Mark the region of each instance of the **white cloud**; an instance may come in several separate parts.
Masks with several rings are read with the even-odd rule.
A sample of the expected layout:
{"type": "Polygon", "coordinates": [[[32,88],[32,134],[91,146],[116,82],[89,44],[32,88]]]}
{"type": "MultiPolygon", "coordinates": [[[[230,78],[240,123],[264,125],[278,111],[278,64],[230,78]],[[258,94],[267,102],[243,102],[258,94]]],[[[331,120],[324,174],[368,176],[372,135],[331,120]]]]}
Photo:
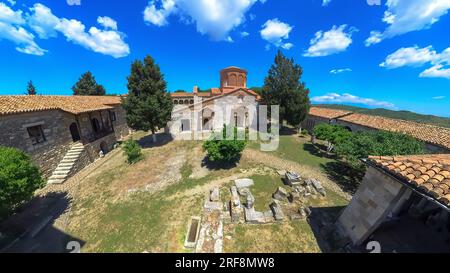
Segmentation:
{"type": "Polygon", "coordinates": [[[318,96],[311,98],[311,101],[317,103],[344,103],[361,104],[373,107],[381,107],[394,109],[395,105],[389,102],[376,100],[375,99],[359,97],[348,93],[341,94],[335,93],[329,93],[327,94],[322,96],[318,96]]]}
{"type": "Polygon", "coordinates": [[[444,66],[440,64],[438,65],[432,66],[431,68],[427,69],[420,74],[419,76],[422,78],[443,78],[450,79],[450,67],[446,68],[444,68],[444,66]]]}
{"type": "Polygon", "coordinates": [[[7,0],[8,3],[12,6],[14,6],[16,3],[16,1],[14,0],[7,0]]]}
{"type": "Polygon", "coordinates": [[[111,18],[107,17],[98,17],[97,21],[104,29],[99,29],[95,27],[91,27],[87,32],[85,29],[85,25],[80,21],[73,19],[59,18],[52,13],[51,9],[41,4],[36,4],[30,9],[31,13],[28,18],[28,25],[38,34],[40,38],[44,39],[56,37],[59,31],[65,36],[67,40],[93,51],[99,53],[112,56],[116,58],[127,56],[130,52],[129,46],[124,41],[124,36],[121,32],[117,31],[117,22],[111,18]]]}
{"type": "MultiPolygon", "coordinates": [[[[275,45],[277,47],[281,47],[285,49],[289,49],[293,47],[293,43],[284,43],[285,40],[289,38],[289,35],[293,28],[293,27],[286,23],[280,21],[280,20],[276,18],[266,21],[262,26],[260,33],[262,38],[271,44],[275,45]]],[[[266,46],[266,49],[271,47],[266,46]]]]}
{"type": "Polygon", "coordinates": [[[353,70],[349,68],[345,68],[343,69],[334,69],[329,72],[332,74],[338,74],[347,72],[351,72],[353,70]]]}
{"type": "Polygon", "coordinates": [[[322,5],[323,6],[328,6],[328,4],[332,1],[330,0],[323,0],[322,5]]]}
{"type": "Polygon", "coordinates": [[[24,28],[26,21],[23,17],[23,13],[21,10],[15,11],[10,8],[3,3],[0,2],[0,40],[4,39],[13,42],[16,46],[16,50],[23,53],[27,54],[40,56],[44,55],[46,51],[37,45],[35,41],[35,36],[30,32],[24,28]]]}
{"type": "Polygon", "coordinates": [[[302,56],[311,57],[317,57],[326,56],[342,52],[348,48],[352,42],[352,33],[357,29],[352,28],[347,32],[345,32],[347,25],[342,25],[338,27],[334,25],[331,30],[325,32],[321,31],[316,33],[314,38],[310,42],[310,47],[305,52],[302,56]]]}
{"type": "Polygon", "coordinates": [[[241,37],[248,37],[250,34],[249,33],[244,31],[245,32],[242,32],[240,33],[241,37]]]}
{"type": "MultiPolygon", "coordinates": [[[[204,0],[200,1],[196,0],[152,0],[147,6],[144,11],[144,21],[157,26],[163,26],[168,24],[168,17],[173,14],[177,15],[185,22],[195,23],[198,32],[209,36],[212,40],[219,41],[227,41],[229,36],[229,32],[241,24],[245,21],[245,14],[258,0],[230,0],[226,1],[220,0],[204,0]]],[[[266,0],[259,0],[263,4],[266,0]]]]}
{"type": "Polygon", "coordinates": [[[420,48],[417,46],[413,46],[415,47],[401,48],[388,56],[384,62],[379,65],[388,69],[400,68],[406,66],[421,67],[427,64],[431,65],[431,67],[422,72],[418,77],[425,78],[443,78],[450,79],[450,47],[446,49],[442,52],[438,53],[430,46],[424,48],[420,48]]]}
{"type": "Polygon", "coordinates": [[[21,10],[15,11],[13,10],[5,4],[1,2],[0,3],[0,21],[5,23],[16,24],[24,24],[25,20],[23,19],[22,12],[21,10]]]}
{"type": "Polygon", "coordinates": [[[67,4],[71,6],[76,5],[78,6],[81,5],[81,0],[67,0],[67,2],[66,0],[67,4]]]}
{"type": "Polygon", "coordinates": [[[424,48],[420,48],[417,46],[413,46],[415,47],[402,48],[391,54],[387,56],[386,60],[379,66],[390,69],[397,68],[405,66],[421,66],[427,63],[435,61],[438,57],[437,52],[433,50],[432,45],[424,48]]]}
{"type": "Polygon", "coordinates": [[[118,29],[117,24],[117,22],[113,19],[109,17],[105,16],[103,17],[98,17],[97,22],[105,28],[109,29],[116,30],[118,29]]]}
{"type": "Polygon", "coordinates": [[[36,32],[41,39],[45,39],[52,38],[57,36],[57,32],[55,29],[59,22],[61,20],[53,14],[50,8],[38,3],[31,8],[30,7],[31,14],[28,18],[28,24],[31,29],[36,32]]]}
{"type": "Polygon", "coordinates": [[[147,6],[144,11],[144,20],[145,22],[153,24],[157,26],[163,26],[168,24],[166,18],[170,15],[176,10],[175,1],[176,0],[162,0],[161,7],[162,5],[162,7],[158,9],[156,5],[156,1],[151,1],[147,6]]]}
{"type": "Polygon", "coordinates": [[[436,97],[432,97],[432,99],[437,100],[441,100],[446,98],[446,96],[434,96],[436,97]]]}
{"type": "Polygon", "coordinates": [[[378,43],[385,39],[390,38],[410,32],[430,28],[435,23],[439,21],[440,17],[446,14],[450,8],[450,0],[388,0],[386,4],[387,9],[384,14],[383,21],[389,25],[384,32],[372,31],[370,36],[366,41],[366,46],[378,43]]]}
{"type": "Polygon", "coordinates": [[[285,49],[288,50],[292,48],[293,47],[295,46],[291,43],[286,43],[281,46],[284,50],[285,49]]]}
{"type": "Polygon", "coordinates": [[[55,29],[64,34],[68,41],[71,41],[95,52],[112,56],[116,58],[127,56],[130,52],[129,47],[123,40],[123,35],[119,32],[111,30],[101,30],[95,27],[91,27],[86,33],[85,27],[81,22],[73,19],[62,18],[60,22],[55,29]]]}

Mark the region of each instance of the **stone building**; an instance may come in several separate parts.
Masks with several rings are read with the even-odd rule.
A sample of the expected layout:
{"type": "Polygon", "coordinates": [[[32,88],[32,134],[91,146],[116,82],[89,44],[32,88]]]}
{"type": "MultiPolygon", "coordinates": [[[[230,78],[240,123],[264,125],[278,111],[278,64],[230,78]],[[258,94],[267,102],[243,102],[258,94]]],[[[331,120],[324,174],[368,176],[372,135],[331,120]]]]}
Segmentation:
{"type": "Polygon", "coordinates": [[[229,67],[220,71],[220,87],[211,89],[207,91],[199,91],[198,87],[195,86],[192,93],[184,92],[176,92],[171,94],[174,104],[174,108],[172,114],[172,121],[168,123],[167,131],[171,134],[174,139],[199,139],[208,137],[212,131],[218,131],[222,130],[224,124],[234,126],[241,129],[252,129],[257,130],[257,111],[261,98],[257,93],[247,88],[247,71],[236,67],[229,67]]]}
{"type": "Polygon", "coordinates": [[[121,105],[121,98],[113,96],[0,96],[0,127],[2,132],[0,136],[0,145],[17,148],[29,154],[41,169],[45,178],[48,178],[48,183],[62,183],[68,178],[103,154],[111,150],[117,141],[129,133],[129,129],[126,123],[124,110],[121,105]]]}
{"type": "Polygon", "coordinates": [[[387,118],[378,116],[355,113],[350,111],[331,109],[320,107],[311,107],[308,117],[303,124],[303,128],[305,128],[311,132],[316,125],[322,123],[334,124],[342,126],[351,131],[357,132],[358,131],[381,130],[404,133],[424,142],[426,150],[430,153],[450,153],[450,128],[445,128],[437,126],[409,121],[387,118]]]}
{"type": "Polygon", "coordinates": [[[370,157],[366,162],[368,169],[361,185],[350,203],[341,214],[337,222],[340,230],[351,239],[352,243],[357,246],[372,241],[380,242],[381,252],[450,252],[450,154],[439,155],[429,155],[388,157],[370,157]]]}

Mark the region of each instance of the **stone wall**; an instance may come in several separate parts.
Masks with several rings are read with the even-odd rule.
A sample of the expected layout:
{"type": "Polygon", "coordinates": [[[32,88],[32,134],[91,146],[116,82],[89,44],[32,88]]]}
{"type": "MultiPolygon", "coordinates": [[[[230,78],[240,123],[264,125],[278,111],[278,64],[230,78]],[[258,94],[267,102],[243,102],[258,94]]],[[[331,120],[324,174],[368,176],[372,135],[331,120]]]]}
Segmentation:
{"type": "Polygon", "coordinates": [[[330,120],[325,118],[309,115],[302,123],[302,128],[303,128],[307,130],[311,133],[315,126],[316,126],[323,123],[329,124],[330,122],[330,120]]]}
{"type": "Polygon", "coordinates": [[[338,225],[342,230],[352,241],[356,245],[363,243],[378,227],[384,220],[389,213],[393,213],[401,204],[398,203],[404,202],[407,198],[403,198],[410,190],[391,177],[372,167],[369,167],[361,185],[350,203],[342,213],[338,220],[338,225]]]}
{"type": "Polygon", "coordinates": [[[48,111],[33,112],[18,114],[0,116],[0,127],[2,131],[0,135],[0,145],[12,147],[20,149],[30,155],[34,161],[41,169],[45,178],[48,178],[69,149],[73,143],[69,128],[72,123],[76,121],[73,115],[57,110],[50,110],[48,111]],[[27,130],[28,127],[41,125],[45,138],[44,142],[33,145],[27,130]]]}
{"type": "Polygon", "coordinates": [[[126,117],[126,113],[122,106],[115,106],[113,111],[115,113],[116,119],[113,123],[115,134],[117,139],[122,139],[128,135],[130,134],[130,129],[127,124],[126,117]]]}
{"type": "Polygon", "coordinates": [[[108,152],[113,150],[114,146],[117,142],[115,134],[111,134],[90,143],[84,145],[84,150],[78,159],[75,163],[71,171],[68,176],[69,177],[74,175],[81,170],[87,166],[92,163],[100,157],[101,146],[103,142],[108,152]]]}

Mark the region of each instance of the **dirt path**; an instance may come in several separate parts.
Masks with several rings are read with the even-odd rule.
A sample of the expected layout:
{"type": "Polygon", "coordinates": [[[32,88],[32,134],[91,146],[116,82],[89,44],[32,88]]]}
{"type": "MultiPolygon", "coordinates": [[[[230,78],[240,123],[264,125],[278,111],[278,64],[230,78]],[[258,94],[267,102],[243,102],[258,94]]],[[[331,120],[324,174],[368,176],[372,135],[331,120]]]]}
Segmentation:
{"type": "Polygon", "coordinates": [[[185,191],[180,193],[180,192],[167,198],[170,200],[172,200],[176,198],[193,196],[199,194],[209,193],[209,189],[210,190],[215,187],[220,187],[229,182],[233,181],[237,179],[253,176],[254,174],[258,173],[258,169],[252,169],[245,172],[243,172],[229,176],[213,180],[203,185],[194,187],[194,188],[185,191]]]}
{"type": "Polygon", "coordinates": [[[314,178],[317,179],[323,183],[323,186],[339,195],[347,200],[351,200],[351,195],[345,192],[334,182],[327,177],[327,176],[313,168],[303,165],[297,163],[289,160],[284,159],[262,152],[252,149],[246,149],[243,154],[242,157],[247,160],[263,164],[270,167],[277,169],[294,171],[300,173],[304,177],[314,178]]]}

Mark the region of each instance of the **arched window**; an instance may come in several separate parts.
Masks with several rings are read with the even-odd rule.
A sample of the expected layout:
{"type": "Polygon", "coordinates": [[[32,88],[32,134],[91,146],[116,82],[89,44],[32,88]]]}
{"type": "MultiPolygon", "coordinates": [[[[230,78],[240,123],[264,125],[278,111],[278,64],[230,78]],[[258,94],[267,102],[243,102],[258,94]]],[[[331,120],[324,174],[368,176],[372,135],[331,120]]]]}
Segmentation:
{"type": "Polygon", "coordinates": [[[184,102],[184,104],[189,104],[189,100],[186,99],[184,102]]]}
{"type": "Polygon", "coordinates": [[[229,77],[229,85],[232,86],[237,86],[237,78],[235,74],[231,74],[229,77]]]}
{"type": "Polygon", "coordinates": [[[243,75],[239,75],[238,78],[238,86],[243,87],[244,85],[244,76],[243,75]]]}
{"type": "Polygon", "coordinates": [[[95,133],[99,132],[100,130],[100,125],[99,121],[95,118],[94,118],[91,120],[93,129],[95,133]]]}
{"type": "Polygon", "coordinates": [[[174,100],[174,103],[175,105],[178,104],[178,100],[174,100]]]}
{"type": "Polygon", "coordinates": [[[192,100],[194,99],[190,100],[190,104],[194,104],[194,100],[192,100]]]}

